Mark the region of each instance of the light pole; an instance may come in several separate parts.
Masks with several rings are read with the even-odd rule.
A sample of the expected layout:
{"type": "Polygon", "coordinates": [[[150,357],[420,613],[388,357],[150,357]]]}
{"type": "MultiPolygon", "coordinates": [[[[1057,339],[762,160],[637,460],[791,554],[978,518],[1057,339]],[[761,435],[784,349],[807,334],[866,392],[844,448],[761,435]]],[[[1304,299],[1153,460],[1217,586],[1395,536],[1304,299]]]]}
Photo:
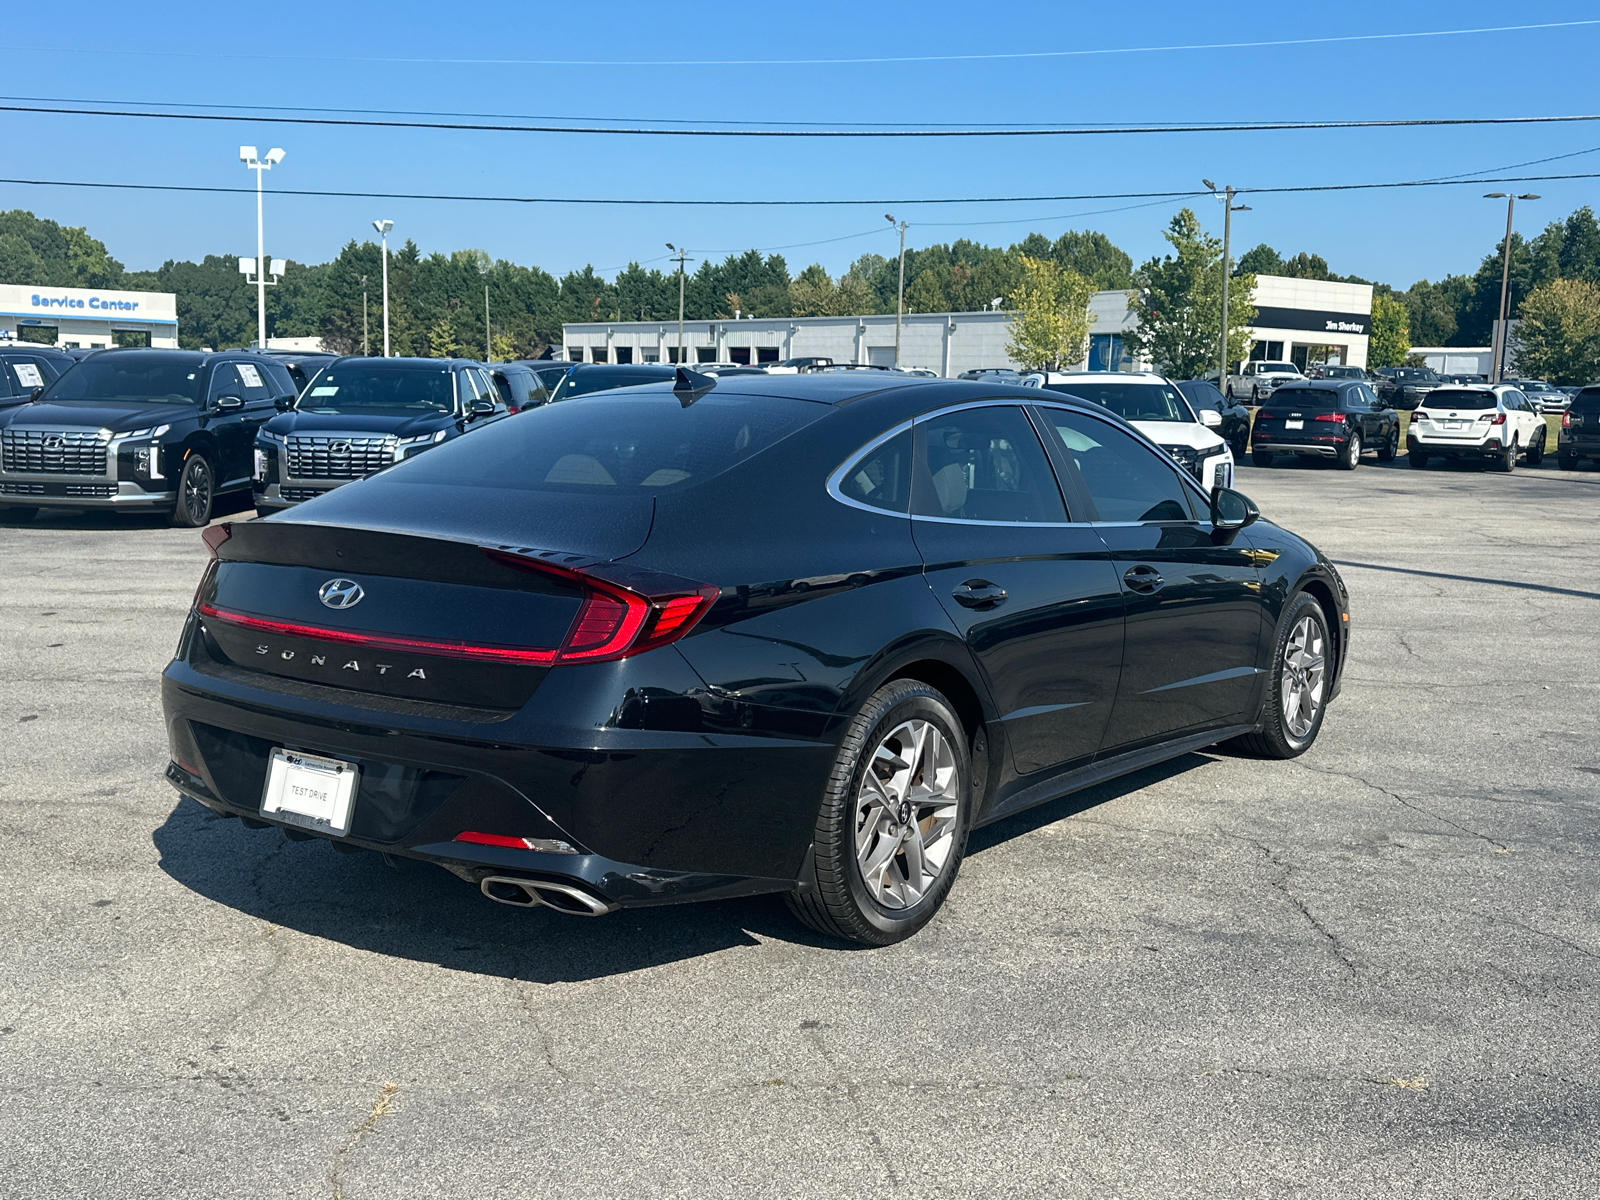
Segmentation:
{"type": "Polygon", "coordinates": [[[686,260],[686,250],[676,247],[670,242],[665,244],[669,250],[675,251],[679,269],[680,292],[679,303],[677,360],[681,366],[685,361],[683,342],[684,338],[685,267],[686,260]]]}
{"type": "Polygon", "coordinates": [[[363,356],[369,356],[368,321],[368,277],[364,275],[358,278],[363,288],[363,356]]]}
{"type": "MultiPolygon", "coordinates": [[[[265,300],[267,265],[264,255],[263,196],[262,174],[279,163],[286,156],[282,148],[271,148],[263,158],[258,158],[256,146],[241,146],[239,150],[240,161],[257,174],[257,248],[255,260],[255,278],[258,294],[258,349],[267,350],[266,335],[265,300]]],[[[275,271],[275,276],[283,273],[275,271]]]]}
{"type": "Polygon", "coordinates": [[[390,357],[390,326],[387,257],[387,233],[393,229],[393,220],[380,219],[372,221],[374,228],[380,233],[382,258],[383,330],[383,357],[390,357]]]}
{"type": "Polygon", "coordinates": [[[1498,383],[1503,379],[1505,364],[1505,352],[1507,335],[1509,267],[1514,207],[1516,200],[1536,200],[1541,197],[1537,194],[1525,194],[1519,195],[1496,192],[1485,194],[1485,198],[1506,198],[1508,202],[1506,232],[1503,245],[1502,282],[1499,306],[1499,320],[1492,350],[1492,367],[1491,382],[1498,383]]]}
{"type": "MultiPolygon", "coordinates": [[[[1230,184],[1219,198],[1223,199],[1225,207],[1224,238],[1222,263],[1221,318],[1218,390],[1225,390],[1227,385],[1229,326],[1229,287],[1231,271],[1231,216],[1233,212],[1250,211],[1249,206],[1232,204],[1235,191],[1230,184]]],[[[1203,184],[1216,196],[1218,190],[1212,181],[1202,179],[1203,184]]]]}
{"type": "Polygon", "coordinates": [[[885,214],[888,221],[897,229],[899,236],[899,277],[897,293],[897,312],[894,366],[898,368],[900,364],[901,336],[903,313],[905,236],[908,225],[903,221],[897,222],[891,214],[885,214]]]}

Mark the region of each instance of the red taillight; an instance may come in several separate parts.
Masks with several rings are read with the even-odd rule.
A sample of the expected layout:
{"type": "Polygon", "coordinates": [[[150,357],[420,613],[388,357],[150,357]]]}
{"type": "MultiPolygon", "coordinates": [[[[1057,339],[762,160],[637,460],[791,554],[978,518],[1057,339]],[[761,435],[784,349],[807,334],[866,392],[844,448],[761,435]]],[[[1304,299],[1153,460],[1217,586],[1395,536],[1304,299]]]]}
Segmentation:
{"type": "Polygon", "coordinates": [[[1343,414],[1337,413],[1316,414],[1313,420],[1319,422],[1336,422],[1341,423],[1345,420],[1343,414]]]}
{"type": "Polygon", "coordinates": [[[553,661],[559,663],[614,660],[665,645],[686,635],[705,614],[721,592],[717,587],[656,575],[641,575],[603,564],[578,570],[511,552],[485,548],[484,553],[493,560],[516,569],[548,574],[584,589],[583,603],[553,661]],[[625,582],[600,577],[602,570],[624,572],[625,582]]]}
{"type": "Polygon", "coordinates": [[[1505,424],[1506,418],[1504,412],[1497,412],[1493,414],[1485,414],[1478,419],[1479,423],[1486,423],[1492,426],[1499,426],[1505,424]]]}
{"type": "Polygon", "coordinates": [[[273,620],[224,609],[202,602],[197,607],[202,616],[257,631],[399,652],[408,652],[519,665],[549,665],[555,661],[558,651],[551,649],[419,639],[372,633],[347,631],[273,620]]]}
{"type": "Polygon", "coordinates": [[[1561,427],[1564,429],[1571,429],[1571,414],[1569,410],[1561,415],[1561,427]]]}
{"type": "Polygon", "coordinates": [[[468,831],[459,834],[452,840],[459,842],[517,849],[521,850],[529,848],[527,838],[468,831]]]}

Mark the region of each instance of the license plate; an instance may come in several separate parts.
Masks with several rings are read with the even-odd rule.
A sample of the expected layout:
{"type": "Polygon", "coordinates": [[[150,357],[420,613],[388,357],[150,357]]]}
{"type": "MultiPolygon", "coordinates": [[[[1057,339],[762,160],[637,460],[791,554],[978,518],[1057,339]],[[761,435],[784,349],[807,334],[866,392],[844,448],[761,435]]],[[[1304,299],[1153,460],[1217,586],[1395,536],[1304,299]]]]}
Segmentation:
{"type": "Polygon", "coordinates": [[[1304,424],[1303,420],[1295,420],[1291,419],[1285,421],[1285,428],[1292,430],[1299,430],[1304,428],[1304,424]]]}
{"type": "Polygon", "coordinates": [[[269,770],[260,810],[263,815],[285,823],[340,836],[348,833],[360,769],[353,764],[335,759],[274,748],[269,763],[269,770]]]}
{"type": "Polygon", "coordinates": [[[1467,422],[1462,421],[1453,421],[1447,420],[1440,423],[1447,429],[1456,430],[1464,428],[1467,422]]]}

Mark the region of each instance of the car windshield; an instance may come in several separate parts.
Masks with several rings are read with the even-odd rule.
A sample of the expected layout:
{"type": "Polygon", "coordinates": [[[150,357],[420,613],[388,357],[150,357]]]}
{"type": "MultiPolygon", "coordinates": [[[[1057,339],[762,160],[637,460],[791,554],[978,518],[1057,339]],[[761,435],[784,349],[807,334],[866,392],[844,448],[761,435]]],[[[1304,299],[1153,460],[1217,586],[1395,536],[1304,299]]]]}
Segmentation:
{"type": "Polygon", "coordinates": [[[1271,399],[1271,405],[1275,409],[1285,405],[1298,410],[1335,411],[1338,407],[1339,391],[1333,388],[1283,387],[1274,392],[1271,399]]]}
{"type": "Polygon", "coordinates": [[[671,392],[662,390],[597,398],[583,405],[547,404],[468,438],[459,439],[394,468],[396,481],[454,487],[462,483],[524,491],[650,495],[694,485],[716,476],[832,411],[829,406],[799,400],[705,395],[685,408],[671,392]]]}
{"type": "Polygon", "coordinates": [[[1168,384],[1136,381],[1096,381],[1046,384],[1048,389],[1100,404],[1128,421],[1194,423],[1196,419],[1188,405],[1176,388],[1168,384]]]}
{"type": "Polygon", "coordinates": [[[450,371],[445,368],[341,364],[324,370],[316,376],[298,404],[300,411],[319,413],[336,413],[382,411],[401,412],[439,411],[448,413],[454,411],[454,391],[450,371]]]}
{"type": "Polygon", "coordinates": [[[1300,374],[1299,370],[1293,363],[1285,362],[1264,362],[1257,362],[1256,373],[1261,374],[1285,373],[1300,374]]]}
{"type": "Polygon", "coordinates": [[[63,373],[47,391],[45,398],[49,400],[83,400],[196,404],[198,399],[200,363],[196,357],[113,353],[91,356],[63,373]]]}
{"type": "Polygon", "coordinates": [[[1447,387],[1434,390],[1427,398],[1426,407],[1431,410],[1447,409],[1460,410],[1493,410],[1498,406],[1494,393],[1486,390],[1447,387]]]}
{"type": "Polygon", "coordinates": [[[596,392],[661,381],[675,377],[675,368],[668,367],[648,368],[619,367],[609,369],[603,368],[574,370],[564,377],[551,393],[550,399],[552,403],[596,392]]]}

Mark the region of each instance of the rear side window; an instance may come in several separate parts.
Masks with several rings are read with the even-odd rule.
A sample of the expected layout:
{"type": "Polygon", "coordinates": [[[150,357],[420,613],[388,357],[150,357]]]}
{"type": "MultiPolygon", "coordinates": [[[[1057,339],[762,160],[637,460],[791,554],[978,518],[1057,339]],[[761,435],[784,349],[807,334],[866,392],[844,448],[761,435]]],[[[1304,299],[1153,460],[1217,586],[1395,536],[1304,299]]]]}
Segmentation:
{"type": "Polygon", "coordinates": [[[909,429],[883,444],[849,467],[840,478],[837,486],[839,494],[847,499],[870,507],[903,514],[908,510],[912,461],[913,435],[909,429]]]}
{"type": "Polygon", "coordinates": [[[1043,448],[1021,408],[996,406],[968,409],[935,417],[918,425],[922,449],[913,489],[913,512],[917,515],[959,520],[1012,523],[1066,523],[1067,516],[1058,485],[1043,448]]]}
{"type": "Polygon", "coordinates": [[[551,404],[532,409],[514,420],[498,422],[469,437],[443,443],[429,453],[397,465],[384,475],[410,484],[469,485],[535,492],[570,492],[604,495],[646,495],[690,487],[723,473],[830,412],[827,405],[787,399],[703,396],[686,408],[670,392],[597,397],[582,404],[551,404]]]}
{"type": "Polygon", "coordinates": [[[279,396],[291,396],[297,393],[298,388],[288,370],[283,364],[276,362],[268,362],[259,366],[268,383],[273,394],[279,396]]]}
{"type": "Polygon", "coordinates": [[[1480,410],[1493,410],[1497,408],[1497,399],[1492,392],[1474,389],[1438,388],[1428,395],[1425,403],[1427,409],[1480,410]]]}

